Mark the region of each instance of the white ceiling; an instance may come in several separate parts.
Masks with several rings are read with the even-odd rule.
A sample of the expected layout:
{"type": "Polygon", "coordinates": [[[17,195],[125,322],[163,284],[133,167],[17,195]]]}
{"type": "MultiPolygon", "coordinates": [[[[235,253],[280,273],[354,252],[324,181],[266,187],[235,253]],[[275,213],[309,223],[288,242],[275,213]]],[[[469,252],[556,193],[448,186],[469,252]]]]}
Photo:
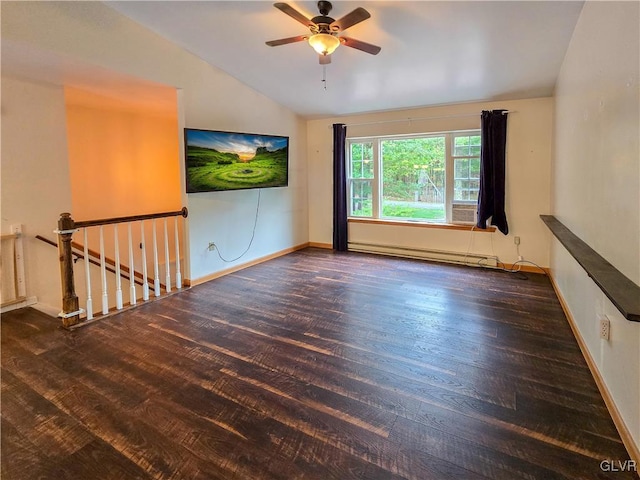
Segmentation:
{"type": "MultiPolygon", "coordinates": [[[[518,99],[552,95],[557,76],[583,4],[576,1],[474,1],[470,2],[390,1],[333,2],[332,17],[337,19],[361,5],[369,11],[371,18],[348,29],[345,35],[381,46],[382,50],[376,57],[341,45],[332,56],[332,63],[326,67],[326,91],[322,83],[323,67],[319,65],[317,54],[304,42],[274,47],[265,46],[265,41],[306,34],[306,27],[273,7],[270,1],[125,1],[106,4],[187,50],[297,113],[308,118],[474,101],[518,99]]],[[[310,18],[319,12],[314,1],[290,1],[290,5],[310,18]]]]}

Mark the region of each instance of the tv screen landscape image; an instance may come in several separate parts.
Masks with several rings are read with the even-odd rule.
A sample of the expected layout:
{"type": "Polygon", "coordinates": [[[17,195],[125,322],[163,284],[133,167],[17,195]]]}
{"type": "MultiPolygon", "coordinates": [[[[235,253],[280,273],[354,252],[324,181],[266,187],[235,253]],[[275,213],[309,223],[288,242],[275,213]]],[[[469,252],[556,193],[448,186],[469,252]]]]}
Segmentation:
{"type": "Polygon", "coordinates": [[[283,187],[288,185],[288,157],[289,137],[205,130],[185,128],[186,187],[188,193],[274,187],[283,187]]]}

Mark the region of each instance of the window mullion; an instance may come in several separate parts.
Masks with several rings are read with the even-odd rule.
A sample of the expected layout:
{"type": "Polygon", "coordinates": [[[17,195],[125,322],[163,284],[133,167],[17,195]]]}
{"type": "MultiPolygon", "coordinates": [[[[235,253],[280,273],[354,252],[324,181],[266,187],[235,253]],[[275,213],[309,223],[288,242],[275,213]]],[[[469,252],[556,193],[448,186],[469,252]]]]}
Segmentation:
{"type": "Polygon", "coordinates": [[[381,197],[380,193],[382,190],[381,182],[383,177],[381,173],[382,166],[381,155],[381,140],[376,138],[373,144],[373,163],[374,161],[373,170],[372,191],[372,210],[373,218],[381,218],[381,197]]]}
{"type": "Polygon", "coordinates": [[[452,223],[452,209],[454,186],[454,175],[455,177],[453,154],[453,135],[448,132],[445,136],[445,154],[446,158],[445,177],[445,207],[446,217],[445,221],[448,223],[452,223]]]}

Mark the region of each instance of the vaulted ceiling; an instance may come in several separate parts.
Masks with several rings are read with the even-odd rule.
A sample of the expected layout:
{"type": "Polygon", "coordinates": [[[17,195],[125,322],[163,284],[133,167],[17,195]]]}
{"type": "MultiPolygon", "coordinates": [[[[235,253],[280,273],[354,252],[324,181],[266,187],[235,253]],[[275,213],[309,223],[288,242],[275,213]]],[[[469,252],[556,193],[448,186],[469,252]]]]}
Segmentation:
{"type": "MultiPolygon", "coordinates": [[[[307,27],[275,8],[271,1],[109,1],[104,4],[195,55],[302,116],[311,118],[469,102],[529,98],[552,95],[557,77],[583,5],[581,1],[334,1],[330,15],[337,19],[361,6],[371,14],[370,18],[349,28],[343,35],[380,46],[382,51],[375,56],[341,45],[333,54],[331,63],[325,67],[319,64],[318,56],[305,41],[274,47],[266,46],[265,41],[308,34],[307,27]]],[[[130,97],[133,85],[137,97],[157,106],[156,92],[172,86],[156,85],[78,61],[74,58],[2,38],[2,73],[10,75],[95,90],[118,97],[125,90],[130,97]]],[[[289,5],[309,18],[318,15],[317,1],[289,1],[289,5]]],[[[83,9],[83,2],[69,2],[72,6],[83,9]]]]}
{"type": "MultiPolygon", "coordinates": [[[[390,1],[334,2],[330,15],[337,19],[358,7],[363,7],[371,14],[371,18],[348,29],[344,35],[381,46],[381,52],[375,56],[341,45],[332,56],[332,63],[323,68],[319,63],[317,55],[305,41],[271,48],[265,45],[265,41],[308,34],[306,27],[280,11],[267,1],[126,1],[106,4],[281,104],[307,118],[475,101],[516,99],[552,95],[557,76],[582,7],[581,1],[445,1],[390,1]]],[[[316,1],[291,1],[290,5],[308,17],[318,16],[316,1]]]]}

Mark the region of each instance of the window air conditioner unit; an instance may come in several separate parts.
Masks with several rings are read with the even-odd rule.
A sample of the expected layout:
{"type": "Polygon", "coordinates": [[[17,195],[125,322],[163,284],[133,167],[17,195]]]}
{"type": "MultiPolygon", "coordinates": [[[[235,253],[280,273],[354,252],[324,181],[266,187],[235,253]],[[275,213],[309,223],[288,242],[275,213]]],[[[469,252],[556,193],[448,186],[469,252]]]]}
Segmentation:
{"type": "Polygon", "coordinates": [[[458,224],[475,224],[477,220],[477,205],[473,204],[452,204],[452,222],[458,224]]]}

